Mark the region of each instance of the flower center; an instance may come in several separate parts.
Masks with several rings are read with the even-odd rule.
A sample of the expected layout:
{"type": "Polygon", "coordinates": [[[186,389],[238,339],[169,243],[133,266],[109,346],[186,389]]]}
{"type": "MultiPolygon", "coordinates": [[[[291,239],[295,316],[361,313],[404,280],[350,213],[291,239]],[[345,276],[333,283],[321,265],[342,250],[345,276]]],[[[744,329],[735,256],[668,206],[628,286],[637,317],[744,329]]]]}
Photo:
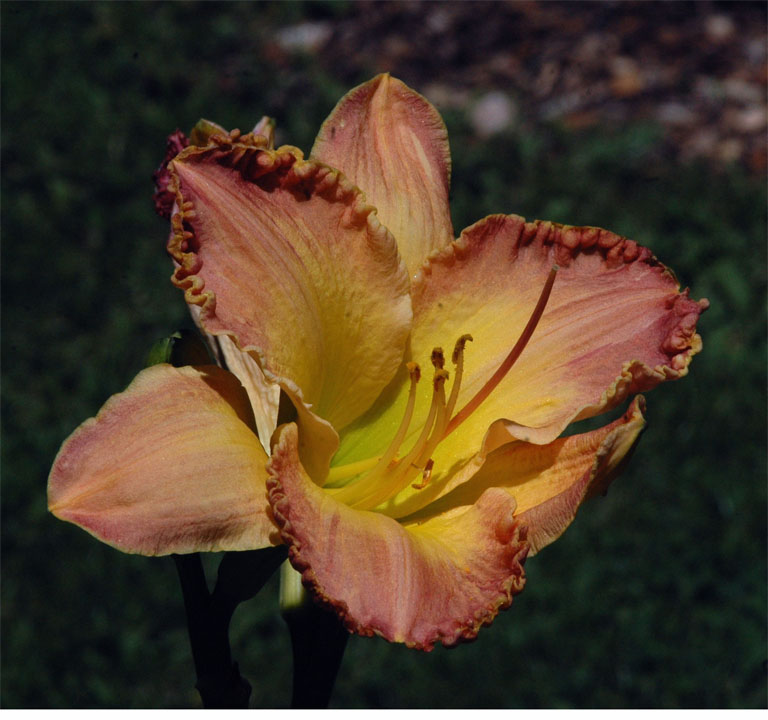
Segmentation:
{"type": "Polygon", "coordinates": [[[450,374],[444,369],[445,359],[442,348],[433,348],[431,360],[434,369],[432,400],[425,422],[413,446],[400,458],[399,453],[410,428],[416,402],[417,386],[421,378],[421,369],[416,362],[406,364],[410,378],[410,387],[403,418],[389,446],[382,455],[331,469],[328,479],[330,490],[339,501],[358,509],[372,509],[409,485],[418,490],[427,486],[432,476],[434,463],[431,457],[440,442],[453,432],[474,412],[499,384],[515,363],[528,343],[543,313],[550,296],[558,268],[554,266],[548,276],[531,316],[516,343],[494,373],[483,386],[458,412],[454,413],[460,390],[464,366],[464,351],[467,342],[473,339],[471,335],[462,335],[456,342],[451,358],[454,366],[454,378],[450,393],[446,399],[445,386],[450,374]],[[333,484],[351,478],[356,478],[342,487],[332,488],[333,484]]]}

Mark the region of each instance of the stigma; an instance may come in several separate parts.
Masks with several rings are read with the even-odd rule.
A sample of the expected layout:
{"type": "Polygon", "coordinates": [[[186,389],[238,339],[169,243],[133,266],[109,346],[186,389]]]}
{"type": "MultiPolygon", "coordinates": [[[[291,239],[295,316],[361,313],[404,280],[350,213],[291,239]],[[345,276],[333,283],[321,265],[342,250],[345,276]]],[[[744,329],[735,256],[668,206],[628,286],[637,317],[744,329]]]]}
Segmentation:
{"type": "Polygon", "coordinates": [[[422,490],[430,484],[435,470],[432,455],[440,443],[460,426],[491,394],[511,369],[529,342],[543,314],[551,293],[558,268],[554,266],[551,270],[528,321],[519,338],[497,369],[483,386],[456,412],[464,371],[464,356],[467,343],[474,339],[467,333],[457,339],[450,357],[453,367],[453,381],[450,386],[450,394],[445,393],[450,378],[443,349],[437,346],[431,351],[430,360],[433,367],[431,402],[421,429],[411,427],[417,398],[417,389],[422,377],[421,367],[413,361],[406,364],[409,375],[409,391],[402,419],[387,449],[379,456],[331,469],[328,480],[335,498],[354,508],[364,510],[373,509],[409,486],[416,490],[422,490]],[[408,450],[403,449],[406,438],[415,434],[418,429],[418,436],[408,450]],[[341,487],[332,487],[344,481],[349,481],[341,487]]]}

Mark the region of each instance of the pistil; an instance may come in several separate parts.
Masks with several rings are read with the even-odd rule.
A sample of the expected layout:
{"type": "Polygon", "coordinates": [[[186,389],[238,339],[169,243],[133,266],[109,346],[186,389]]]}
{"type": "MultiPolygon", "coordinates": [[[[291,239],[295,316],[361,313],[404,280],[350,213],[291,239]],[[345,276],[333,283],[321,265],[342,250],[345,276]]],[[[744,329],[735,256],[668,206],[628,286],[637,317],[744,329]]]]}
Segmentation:
{"type": "Polygon", "coordinates": [[[450,434],[476,410],[480,405],[493,391],[503,379],[517,360],[530,340],[542,316],[550,296],[559,266],[553,266],[546,281],[533,312],[517,342],[496,371],[480,390],[450,421],[446,429],[444,437],[450,434]]]}

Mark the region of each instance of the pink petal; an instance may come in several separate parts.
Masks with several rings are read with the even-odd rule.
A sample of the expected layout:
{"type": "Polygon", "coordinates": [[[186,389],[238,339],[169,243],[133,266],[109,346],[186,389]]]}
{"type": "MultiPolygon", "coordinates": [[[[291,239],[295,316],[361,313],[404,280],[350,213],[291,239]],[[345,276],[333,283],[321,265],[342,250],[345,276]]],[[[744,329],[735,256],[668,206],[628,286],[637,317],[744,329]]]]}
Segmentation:
{"type": "Polygon", "coordinates": [[[596,494],[604,493],[630,457],[645,427],[643,397],[638,395],[633,401],[625,414],[614,422],[593,431],[558,439],[546,445],[537,445],[521,442],[511,442],[493,451],[485,458],[469,464],[454,476],[446,486],[433,490],[427,487],[420,500],[426,503],[430,496],[441,497],[402,521],[420,521],[472,505],[490,488],[503,488],[516,502],[515,518],[527,531],[527,539],[533,554],[558,538],[571,523],[584,500],[596,494]]]}
{"type": "Polygon", "coordinates": [[[96,417],[86,421],[65,441],[53,465],[48,484],[48,507],[58,518],[72,522],[121,551],[146,555],[208,551],[255,549],[279,543],[268,507],[265,485],[267,457],[254,432],[253,417],[246,394],[234,376],[214,366],[175,368],[169,365],[155,365],[141,372],[124,392],[111,397],[96,417]]]}
{"type": "MultiPolygon", "coordinates": [[[[540,445],[551,442],[574,420],[592,416],[619,405],[632,394],[650,389],[661,382],[685,376],[692,357],[702,348],[695,324],[708,302],[691,300],[672,274],[645,249],[626,239],[597,228],[570,228],[537,221],[528,224],[520,217],[496,215],[486,218],[464,231],[460,239],[431,258],[412,286],[414,317],[408,357],[426,367],[433,347],[443,347],[448,356],[457,338],[468,333],[475,339],[464,348],[464,367],[456,413],[478,393],[514,346],[530,316],[553,265],[560,266],[549,301],[529,343],[503,380],[468,418],[438,444],[431,456],[433,463],[431,486],[421,490],[409,486],[378,510],[399,518],[424,506],[430,496],[456,484],[455,475],[471,460],[475,465],[462,474],[475,470],[487,453],[517,438],[540,445]]],[[[345,464],[382,454],[403,415],[408,393],[408,374],[402,370],[387,392],[387,405],[379,401],[368,414],[341,434],[341,444],[334,463],[345,464]]],[[[424,424],[432,393],[431,383],[421,382],[409,435],[402,446],[409,449],[424,424]]]]}
{"type": "Polygon", "coordinates": [[[339,169],[364,191],[368,202],[377,208],[379,219],[394,235],[412,277],[431,250],[445,246],[454,239],[448,201],[450,178],[450,155],[446,128],[438,112],[427,100],[395,78],[382,74],[350,91],[339,102],[321,128],[312,150],[312,157],[339,169]]]}

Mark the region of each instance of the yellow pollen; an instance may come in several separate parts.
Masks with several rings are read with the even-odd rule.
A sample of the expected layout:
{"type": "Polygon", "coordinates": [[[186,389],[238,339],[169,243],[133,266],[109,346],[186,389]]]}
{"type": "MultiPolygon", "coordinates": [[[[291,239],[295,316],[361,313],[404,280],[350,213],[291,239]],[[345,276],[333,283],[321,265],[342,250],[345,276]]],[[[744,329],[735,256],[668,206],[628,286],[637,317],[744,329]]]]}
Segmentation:
{"type": "Polygon", "coordinates": [[[466,343],[473,340],[472,335],[462,335],[456,342],[451,358],[456,370],[450,395],[446,401],[445,386],[450,374],[444,369],[445,359],[442,348],[433,348],[430,359],[434,367],[432,401],[420,433],[411,449],[399,460],[397,455],[407,435],[414,413],[417,385],[420,379],[420,367],[414,362],[407,363],[410,380],[410,389],[403,418],[389,446],[382,455],[331,469],[326,487],[342,502],[359,509],[372,509],[410,485],[416,490],[421,490],[428,486],[433,476],[434,462],[431,456],[439,444],[475,411],[499,384],[517,360],[530,340],[542,316],[552,291],[558,267],[554,265],[549,274],[533,311],[517,342],[494,373],[477,393],[454,416],[454,411],[460,391],[464,367],[464,354],[466,343]],[[333,487],[334,483],[340,483],[351,478],[358,478],[342,487],[333,487]],[[413,482],[420,473],[421,480],[413,482]]]}

